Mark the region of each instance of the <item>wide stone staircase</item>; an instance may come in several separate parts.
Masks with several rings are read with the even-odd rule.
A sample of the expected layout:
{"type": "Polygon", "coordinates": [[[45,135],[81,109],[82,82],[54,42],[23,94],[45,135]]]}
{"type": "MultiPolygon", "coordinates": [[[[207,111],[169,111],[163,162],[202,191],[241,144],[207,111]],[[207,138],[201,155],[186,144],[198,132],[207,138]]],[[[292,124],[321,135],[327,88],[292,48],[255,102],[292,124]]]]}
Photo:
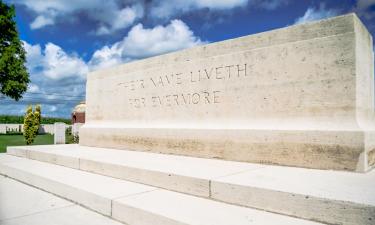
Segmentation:
{"type": "Polygon", "coordinates": [[[247,163],[133,151],[88,147],[76,145],[47,145],[36,146],[8,147],[6,154],[0,154],[0,174],[4,175],[77,203],[99,213],[129,225],[214,225],[271,224],[291,225],[314,224],[375,224],[375,170],[365,173],[321,170],[247,163]]]}

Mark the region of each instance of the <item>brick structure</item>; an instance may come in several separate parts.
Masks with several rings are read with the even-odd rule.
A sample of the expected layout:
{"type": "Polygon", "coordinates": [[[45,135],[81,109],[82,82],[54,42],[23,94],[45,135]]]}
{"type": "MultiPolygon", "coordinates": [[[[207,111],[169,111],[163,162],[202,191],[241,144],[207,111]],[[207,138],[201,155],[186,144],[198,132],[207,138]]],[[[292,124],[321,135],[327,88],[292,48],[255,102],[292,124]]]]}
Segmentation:
{"type": "Polygon", "coordinates": [[[74,107],[72,114],[72,124],[79,123],[85,123],[85,113],[86,105],[84,101],[83,101],[79,103],[79,104],[74,107]]]}

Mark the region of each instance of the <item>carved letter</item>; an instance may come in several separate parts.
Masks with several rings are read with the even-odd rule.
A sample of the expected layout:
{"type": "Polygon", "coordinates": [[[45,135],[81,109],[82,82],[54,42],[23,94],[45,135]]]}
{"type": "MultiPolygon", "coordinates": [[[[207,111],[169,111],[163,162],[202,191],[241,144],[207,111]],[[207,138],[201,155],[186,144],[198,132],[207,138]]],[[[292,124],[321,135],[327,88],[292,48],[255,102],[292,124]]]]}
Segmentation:
{"type": "Polygon", "coordinates": [[[247,64],[244,64],[244,69],[240,69],[240,65],[237,65],[238,78],[239,76],[240,78],[240,72],[244,71],[242,72],[244,72],[244,76],[247,76],[246,70],[247,64]]]}
{"type": "Polygon", "coordinates": [[[220,69],[224,68],[222,67],[216,67],[216,79],[222,79],[225,77],[220,77],[221,74],[220,69]]]}
{"type": "Polygon", "coordinates": [[[219,103],[219,98],[218,100],[219,96],[217,94],[221,92],[219,91],[213,91],[213,99],[214,101],[212,102],[216,103],[214,104],[219,103]]]}
{"type": "Polygon", "coordinates": [[[200,100],[200,96],[199,93],[193,93],[192,98],[192,103],[194,104],[198,104],[200,100]],[[194,100],[194,95],[196,97],[194,100]]]}

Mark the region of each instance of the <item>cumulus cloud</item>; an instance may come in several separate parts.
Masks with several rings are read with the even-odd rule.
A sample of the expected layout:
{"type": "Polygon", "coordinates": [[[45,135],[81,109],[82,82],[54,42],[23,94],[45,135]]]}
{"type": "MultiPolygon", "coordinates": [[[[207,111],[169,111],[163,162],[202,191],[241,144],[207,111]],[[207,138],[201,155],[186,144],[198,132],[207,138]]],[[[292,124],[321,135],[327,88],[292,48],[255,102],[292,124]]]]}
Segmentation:
{"type": "Polygon", "coordinates": [[[97,28],[96,34],[101,35],[111,34],[112,33],[123,28],[129,27],[131,25],[138,19],[143,17],[144,11],[143,6],[139,4],[136,4],[130,7],[126,7],[120,10],[115,12],[112,16],[113,17],[108,17],[107,19],[103,19],[104,23],[102,23],[98,29],[97,28]]]}
{"type": "Polygon", "coordinates": [[[313,21],[331,17],[338,15],[339,11],[334,9],[327,9],[324,4],[320,4],[320,5],[318,8],[310,7],[307,9],[304,15],[300,17],[295,20],[295,24],[299,24],[313,21]]]}
{"type": "Polygon", "coordinates": [[[94,53],[92,58],[88,64],[94,69],[106,67],[135,59],[143,58],[161,54],[195,46],[203,43],[200,38],[195,36],[188,26],[182,20],[172,20],[167,26],[157,26],[153,28],[146,28],[141,24],[136,25],[129,31],[128,35],[118,42],[110,46],[105,46],[94,53]]]}
{"type": "Polygon", "coordinates": [[[146,13],[151,20],[162,20],[166,21],[185,13],[196,11],[203,10],[225,13],[234,8],[243,8],[249,5],[256,8],[261,8],[269,10],[273,10],[285,4],[290,0],[222,0],[218,1],[214,0],[165,0],[161,1],[157,0],[129,0],[125,1],[113,0],[106,0],[104,3],[103,0],[52,0],[9,0],[13,3],[24,6],[37,15],[30,24],[31,29],[40,29],[44,27],[53,25],[69,21],[79,21],[84,17],[95,23],[96,26],[91,33],[99,35],[109,35],[129,27],[143,19],[146,13]]]}
{"type": "Polygon", "coordinates": [[[0,114],[23,114],[25,110],[26,105],[31,104],[42,104],[42,112],[44,116],[61,116],[65,117],[70,115],[72,109],[76,104],[84,99],[86,75],[89,70],[87,63],[80,57],[76,54],[65,51],[59,46],[52,43],[48,43],[44,46],[37,44],[33,45],[26,42],[23,42],[26,51],[27,61],[26,65],[30,74],[30,78],[31,82],[28,87],[28,90],[20,101],[16,102],[9,99],[1,100],[5,103],[0,110],[0,114]]]}
{"type": "Polygon", "coordinates": [[[6,102],[5,106],[0,108],[0,113],[23,114],[27,104],[42,104],[42,112],[44,116],[61,116],[65,117],[69,116],[73,107],[79,102],[84,99],[85,91],[86,74],[90,71],[119,64],[136,59],[148,57],[198,45],[204,43],[200,38],[194,35],[193,31],[181,20],[174,20],[164,26],[156,26],[151,28],[147,28],[140,24],[133,26],[128,33],[122,40],[111,45],[105,46],[96,51],[88,62],[85,61],[75,53],[68,52],[56,44],[48,43],[46,45],[32,44],[23,42],[27,55],[27,67],[30,73],[31,82],[23,99],[18,102],[7,100],[0,100],[6,102]]]}
{"type": "Polygon", "coordinates": [[[28,91],[31,92],[36,92],[40,91],[40,89],[38,85],[31,83],[29,83],[28,87],[28,91]]]}
{"type": "Polygon", "coordinates": [[[246,6],[249,0],[223,0],[219,1],[211,0],[165,0],[163,1],[153,1],[152,4],[150,13],[152,17],[162,19],[166,19],[170,18],[175,15],[188,12],[189,11],[206,8],[210,10],[223,10],[232,9],[237,7],[246,6]]]}
{"type": "Polygon", "coordinates": [[[121,4],[116,0],[108,0],[104,2],[101,0],[55,0],[51,1],[41,0],[13,0],[12,2],[19,5],[23,5],[30,10],[37,14],[37,17],[31,22],[30,27],[33,29],[39,29],[49,25],[53,25],[58,21],[70,20],[75,16],[83,14],[98,24],[98,29],[94,32],[100,35],[112,33],[130,26],[138,19],[143,17],[143,4],[139,3],[136,1],[129,1],[128,5],[121,4]]]}
{"type": "Polygon", "coordinates": [[[51,79],[56,80],[62,79],[70,77],[74,77],[78,76],[84,78],[88,72],[88,68],[86,64],[82,58],[73,53],[70,54],[66,52],[60,47],[52,43],[47,43],[43,51],[40,45],[31,45],[24,41],[24,46],[27,53],[27,67],[31,73],[39,73],[44,76],[51,79]]]}
{"type": "Polygon", "coordinates": [[[37,16],[35,20],[30,24],[31,29],[38,29],[45,26],[54,24],[54,20],[51,18],[49,18],[43,15],[39,15],[41,16],[37,16]]]}
{"type": "Polygon", "coordinates": [[[44,71],[44,75],[50,78],[55,80],[64,78],[68,77],[72,77],[76,76],[85,77],[88,71],[88,68],[85,62],[79,57],[75,54],[68,54],[58,46],[52,43],[48,43],[45,48],[44,53],[43,63],[44,71]]]}
{"type": "Polygon", "coordinates": [[[353,10],[359,14],[359,15],[364,17],[369,20],[370,20],[373,18],[375,18],[375,0],[358,0],[356,6],[355,10],[353,10]]]}
{"type": "Polygon", "coordinates": [[[288,4],[289,2],[289,0],[252,0],[251,3],[251,5],[256,7],[265,9],[270,10],[274,10],[280,7],[288,4]]]}

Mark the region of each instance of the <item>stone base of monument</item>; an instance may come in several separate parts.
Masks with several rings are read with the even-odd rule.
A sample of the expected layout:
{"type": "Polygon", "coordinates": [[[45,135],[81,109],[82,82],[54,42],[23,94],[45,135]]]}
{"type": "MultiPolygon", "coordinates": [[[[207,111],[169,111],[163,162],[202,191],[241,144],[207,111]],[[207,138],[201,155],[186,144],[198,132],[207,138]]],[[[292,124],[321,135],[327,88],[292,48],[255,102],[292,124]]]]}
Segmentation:
{"type": "Polygon", "coordinates": [[[292,166],[297,167],[364,172],[370,170],[375,164],[375,131],[345,130],[288,130],[266,129],[260,130],[238,129],[179,129],[115,128],[91,128],[83,127],[81,131],[80,142],[87,146],[134,150],[196,157],[222,159],[233,161],[292,166]]]}
{"type": "Polygon", "coordinates": [[[78,203],[99,213],[106,215],[130,225],[163,224],[218,224],[318,224],[322,223],[335,224],[375,224],[375,169],[364,174],[359,173],[321,170],[247,163],[142,152],[89,147],[74,145],[37,146],[8,147],[7,154],[0,155],[0,173],[20,181],[78,203]]]}

